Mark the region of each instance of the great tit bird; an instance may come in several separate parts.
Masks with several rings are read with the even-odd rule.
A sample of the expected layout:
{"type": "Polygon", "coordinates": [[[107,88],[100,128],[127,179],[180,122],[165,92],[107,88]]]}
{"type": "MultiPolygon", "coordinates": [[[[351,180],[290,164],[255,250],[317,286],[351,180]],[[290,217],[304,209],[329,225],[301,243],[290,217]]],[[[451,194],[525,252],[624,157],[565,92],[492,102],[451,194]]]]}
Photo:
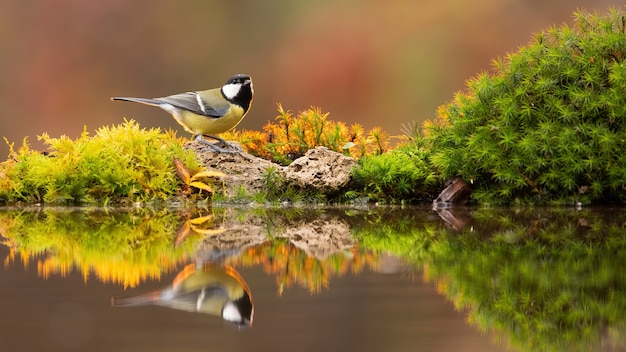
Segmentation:
{"type": "Polygon", "coordinates": [[[203,313],[220,316],[226,321],[239,327],[250,327],[253,321],[254,309],[251,293],[248,286],[238,272],[232,267],[225,265],[215,265],[206,263],[199,266],[195,264],[188,264],[175,278],[171,286],[166,287],[161,290],[136,296],[121,298],[113,297],[110,304],[114,307],[124,307],[154,305],[193,312],[203,313]]]}
{"type": "Polygon", "coordinates": [[[250,108],[253,98],[253,85],[250,76],[245,74],[237,74],[228,79],[222,87],[203,91],[189,92],[163,97],[150,99],[130,97],[112,97],[111,100],[130,101],[158,107],[170,113],[179,124],[187,131],[193,134],[194,139],[208,145],[218,151],[225,151],[213,144],[206,141],[203,136],[217,140],[222,147],[229,146],[227,142],[215,135],[229,130],[238,125],[250,108]]]}

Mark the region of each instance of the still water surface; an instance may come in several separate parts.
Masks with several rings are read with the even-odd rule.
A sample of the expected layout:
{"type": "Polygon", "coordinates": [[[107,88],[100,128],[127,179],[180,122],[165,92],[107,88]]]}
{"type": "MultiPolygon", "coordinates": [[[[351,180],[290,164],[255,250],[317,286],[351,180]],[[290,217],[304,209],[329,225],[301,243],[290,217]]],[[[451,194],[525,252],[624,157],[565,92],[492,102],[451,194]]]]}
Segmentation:
{"type": "Polygon", "coordinates": [[[0,212],[0,233],[6,240],[0,251],[5,268],[0,273],[1,351],[438,351],[577,350],[623,350],[626,303],[624,295],[624,222],[623,211],[552,211],[502,212],[468,211],[437,213],[427,209],[332,209],[287,212],[220,209],[197,212],[129,210],[122,212],[73,209],[0,212]],[[251,327],[238,327],[216,314],[204,314],[190,311],[227,291],[224,276],[211,275],[211,283],[192,288],[188,268],[202,274],[232,267],[231,276],[242,282],[255,307],[251,327]],[[144,297],[149,292],[167,292],[186,287],[169,307],[150,305],[113,307],[112,298],[144,297]]]}

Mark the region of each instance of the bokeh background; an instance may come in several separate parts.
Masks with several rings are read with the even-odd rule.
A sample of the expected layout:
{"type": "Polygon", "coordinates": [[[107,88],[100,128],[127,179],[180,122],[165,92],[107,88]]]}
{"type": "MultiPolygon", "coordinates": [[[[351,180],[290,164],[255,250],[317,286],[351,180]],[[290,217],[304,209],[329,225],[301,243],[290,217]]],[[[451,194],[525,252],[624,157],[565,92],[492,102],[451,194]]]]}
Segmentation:
{"type": "MultiPolygon", "coordinates": [[[[62,135],[77,137],[85,126],[91,134],[101,126],[121,123],[124,118],[135,119],[144,127],[172,128],[187,136],[168,114],[158,109],[135,104],[109,101],[111,95],[155,97],[187,91],[219,87],[233,73],[249,73],[255,82],[255,99],[251,111],[238,128],[259,129],[276,115],[276,103],[282,103],[287,110],[299,111],[317,105],[332,118],[349,123],[361,123],[367,129],[380,126],[392,135],[401,133],[403,124],[434,118],[437,107],[451,99],[455,92],[464,88],[467,79],[489,68],[491,60],[529,42],[533,34],[549,26],[572,22],[572,12],[578,9],[607,11],[610,6],[623,7],[625,0],[481,0],[464,2],[456,0],[423,1],[325,0],[247,0],[132,0],[87,1],[83,0],[0,0],[0,135],[19,145],[25,136],[34,148],[43,148],[36,136],[46,132],[55,137],[62,135]]],[[[8,154],[8,147],[0,141],[0,161],[8,154]]]]}

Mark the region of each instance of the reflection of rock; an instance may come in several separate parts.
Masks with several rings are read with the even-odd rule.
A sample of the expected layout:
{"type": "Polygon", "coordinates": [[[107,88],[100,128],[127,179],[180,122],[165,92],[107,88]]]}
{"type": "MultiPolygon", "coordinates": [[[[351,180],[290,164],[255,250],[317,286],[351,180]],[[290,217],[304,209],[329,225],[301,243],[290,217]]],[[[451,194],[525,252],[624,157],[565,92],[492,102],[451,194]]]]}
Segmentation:
{"type": "Polygon", "coordinates": [[[228,230],[220,234],[207,238],[196,254],[197,258],[201,260],[210,260],[217,253],[225,253],[232,250],[235,255],[247,248],[267,242],[271,238],[287,238],[295,246],[304,251],[310,256],[320,259],[325,258],[334,253],[352,248],[355,242],[352,236],[350,226],[344,219],[330,212],[322,213],[315,212],[310,216],[302,214],[292,216],[284,214],[287,210],[280,210],[260,215],[249,214],[242,219],[241,214],[246,209],[227,209],[223,226],[228,230]]]}
{"type": "Polygon", "coordinates": [[[197,154],[203,166],[209,170],[221,171],[227,175],[223,180],[227,197],[231,197],[236,195],[241,186],[249,193],[257,193],[263,189],[263,175],[266,169],[271,166],[275,168],[282,174],[289,185],[307,189],[311,188],[326,193],[334,192],[349,183],[351,175],[351,170],[355,163],[354,159],[328,149],[324,147],[319,147],[310,150],[303,156],[295,160],[289,166],[284,167],[261,158],[256,157],[241,150],[240,145],[235,142],[228,142],[239,151],[231,153],[219,153],[198,142],[194,141],[186,144],[185,148],[192,150],[197,154]]]}
{"type": "Polygon", "coordinates": [[[338,219],[324,220],[319,219],[311,222],[299,224],[299,226],[285,228],[287,229],[279,236],[289,238],[290,242],[310,256],[320,259],[323,259],[336,252],[352,248],[355,243],[351,235],[350,228],[347,223],[338,219]]]}
{"type": "Polygon", "coordinates": [[[435,208],[435,210],[443,221],[451,228],[458,231],[463,229],[472,222],[473,218],[471,214],[467,208],[461,207],[449,208],[435,208]]]}
{"type": "Polygon", "coordinates": [[[225,258],[220,254],[231,253],[227,256],[237,256],[242,251],[246,249],[263,243],[268,240],[268,236],[263,226],[256,224],[230,224],[225,232],[217,236],[206,238],[196,253],[197,260],[201,260],[214,261],[219,259],[214,258],[220,255],[220,260],[225,258]]]}
{"type": "Polygon", "coordinates": [[[383,252],[378,259],[377,265],[375,269],[376,272],[386,274],[390,274],[399,273],[403,269],[405,264],[403,260],[396,256],[388,252],[383,252]]]}
{"type": "Polygon", "coordinates": [[[284,175],[288,183],[304,188],[313,188],[326,193],[336,192],[350,182],[351,171],[355,164],[355,160],[342,154],[330,150],[324,147],[317,147],[306,152],[304,156],[297,159],[284,169],[284,175]]]}

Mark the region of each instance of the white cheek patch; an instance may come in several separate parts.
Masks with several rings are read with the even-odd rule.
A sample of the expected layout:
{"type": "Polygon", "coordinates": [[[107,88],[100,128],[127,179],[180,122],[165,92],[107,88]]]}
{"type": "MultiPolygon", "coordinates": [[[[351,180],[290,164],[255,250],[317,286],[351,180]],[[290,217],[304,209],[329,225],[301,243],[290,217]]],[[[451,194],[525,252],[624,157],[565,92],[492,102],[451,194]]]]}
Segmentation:
{"type": "Polygon", "coordinates": [[[222,91],[225,97],[230,100],[235,98],[238,95],[241,88],[241,84],[237,84],[232,83],[228,84],[227,84],[222,87],[222,91]]]}
{"type": "Polygon", "coordinates": [[[228,302],[224,307],[222,313],[222,318],[230,322],[240,322],[242,319],[242,317],[236,306],[231,302],[228,302]]]}

